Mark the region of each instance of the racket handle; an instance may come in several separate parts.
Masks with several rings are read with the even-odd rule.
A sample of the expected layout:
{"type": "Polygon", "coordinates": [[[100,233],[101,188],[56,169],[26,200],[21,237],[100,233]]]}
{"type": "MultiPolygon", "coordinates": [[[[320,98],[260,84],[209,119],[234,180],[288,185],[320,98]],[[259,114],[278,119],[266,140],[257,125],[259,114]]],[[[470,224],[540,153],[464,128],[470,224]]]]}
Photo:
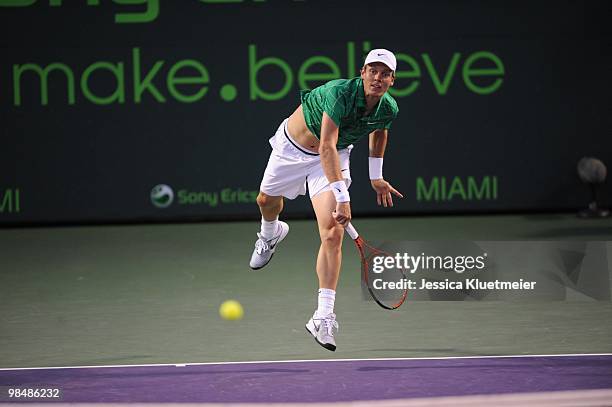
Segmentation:
{"type": "Polygon", "coordinates": [[[354,241],[355,240],[360,236],[356,230],[353,225],[349,222],[345,228],[346,231],[354,241]]]}

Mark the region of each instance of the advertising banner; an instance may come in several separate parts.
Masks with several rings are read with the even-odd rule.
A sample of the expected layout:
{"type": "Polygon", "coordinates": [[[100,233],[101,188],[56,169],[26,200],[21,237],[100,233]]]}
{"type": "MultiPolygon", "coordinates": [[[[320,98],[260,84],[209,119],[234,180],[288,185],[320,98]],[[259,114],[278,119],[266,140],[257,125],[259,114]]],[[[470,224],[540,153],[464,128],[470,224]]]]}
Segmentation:
{"type": "MultiPolygon", "coordinates": [[[[576,210],[589,202],[589,191],[576,174],[576,164],[582,156],[593,156],[612,163],[609,105],[611,55],[603,51],[611,30],[603,20],[604,2],[509,2],[383,1],[161,0],[0,0],[0,138],[0,224],[71,222],[174,221],[257,217],[255,200],[270,151],[268,142],[281,122],[299,106],[299,89],[312,89],[332,79],[358,77],[367,51],[380,46],[394,51],[398,61],[395,84],[390,91],[401,111],[390,128],[383,176],[406,196],[386,213],[397,214],[534,210],[576,210]]],[[[353,212],[358,215],[381,212],[368,180],[368,140],[362,140],[351,152],[353,212]]],[[[287,203],[286,215],[302,216],[311,214],[308,198],[287,203]]],[[[610,194],[605,189],[600,198],[609,202],[610,194]]]]}

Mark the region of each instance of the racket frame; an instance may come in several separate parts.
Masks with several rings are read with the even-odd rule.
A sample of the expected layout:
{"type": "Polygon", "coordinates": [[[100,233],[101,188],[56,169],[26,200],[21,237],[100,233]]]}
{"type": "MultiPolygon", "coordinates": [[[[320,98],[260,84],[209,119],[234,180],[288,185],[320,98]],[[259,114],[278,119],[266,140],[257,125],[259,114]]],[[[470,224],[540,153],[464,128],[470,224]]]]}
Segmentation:
{"type": "MultiPolygon", "coordinates": [[[[402,296],[398,302],[396,302],[392,305],[387,305],[377,298],[369,282],[368,260],[365,255],[365,248],[368,247],[374,251],[385,255],[386,253],[368,244],[359,234],[353,225],[349,222],[345,227],[345,230],[354,242],[357,248],[361,258],[362,272],[364,281],[372,299],[381,307],[388,310],[394,310],[400,307],[405,302],[408,293],[408,289],[404,288],[402,296]]],[[[403,279],[407,279],[404,270],[400,268],[400,270],[403,279]]]]}

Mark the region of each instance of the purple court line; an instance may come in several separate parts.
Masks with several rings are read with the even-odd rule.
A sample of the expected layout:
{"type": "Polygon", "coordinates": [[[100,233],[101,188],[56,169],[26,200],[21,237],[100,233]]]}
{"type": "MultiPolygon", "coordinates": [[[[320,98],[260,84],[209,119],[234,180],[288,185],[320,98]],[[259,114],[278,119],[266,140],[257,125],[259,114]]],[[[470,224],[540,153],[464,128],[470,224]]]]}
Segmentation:
{"type": "Polygon", "coordinates": [[[232,364],[207,365],[88,368],[79,368],[0,371],[0,386],[32,386],[58,387],[63,390],[63,402],[316,402],[327,402],[495,394],[571,390],[612,389],[612,355],[601,356],[527,357],[468,359],[370,360],[232,364]]]}

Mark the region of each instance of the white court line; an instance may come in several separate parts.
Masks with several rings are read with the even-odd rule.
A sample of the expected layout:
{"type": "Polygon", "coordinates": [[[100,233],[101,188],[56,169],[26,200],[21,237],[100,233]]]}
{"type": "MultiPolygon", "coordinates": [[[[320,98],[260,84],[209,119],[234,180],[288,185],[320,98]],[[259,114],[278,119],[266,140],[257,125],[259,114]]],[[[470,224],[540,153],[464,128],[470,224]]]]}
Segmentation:
{"type": "Polygon", "coordinates": [[[196,362],[192,363],[186,362],[178,363],[156,364],[105,365],[69,366],[33,367],[11,368],[0,368],[0,371],[39,370],[70,369],[116,368],[145,367],[176,367],[197,366],[220,365],[259,364],[294,363],[327,362],[393,361],[430,360],[450,360],[473,359],[518,358],[559,357],[579,357],[602,356],[612,356],[612,353],[588,353],[584,354],[570,354],[506,355],[466,356],[432,357],[379,358],[343,359],[318,359],[296,360],[247,361],[207,362],[196,362]]]}

